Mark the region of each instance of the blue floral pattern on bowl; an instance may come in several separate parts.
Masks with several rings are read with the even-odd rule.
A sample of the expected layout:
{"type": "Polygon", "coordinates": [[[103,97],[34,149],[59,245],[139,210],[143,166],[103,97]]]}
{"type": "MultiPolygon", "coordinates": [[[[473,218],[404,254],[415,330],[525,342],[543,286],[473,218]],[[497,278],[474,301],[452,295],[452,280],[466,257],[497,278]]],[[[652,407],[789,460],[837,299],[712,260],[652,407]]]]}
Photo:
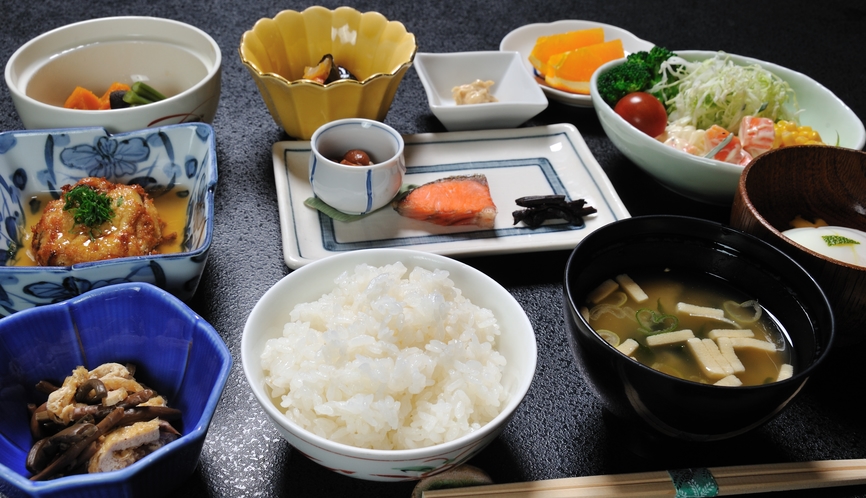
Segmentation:
{"type": "Polygon", "coordinates": [[[0,272],[0,317],[31,307],[59,302],[100,287],[127,282],[147,282],[167,290],[183,300],[191,298],[197,287],[209,252],[213,228],[213,199],[217,178],[215,139],[212,126],[201,123],[186,123],[114,135],[101,128],[87,128],[0,132],[0,272]],[[24,237],[29,217],[40,216],[43,207],[34,195],[47,192],[57,199],[63,186],[89,176],[104,177],[112,181],[140,185],[153,196],[172,195],[188,196],[189,200],[179,253],[122,258],[64,267],[9,266],[20,250],[24,250],[24,237]]]}

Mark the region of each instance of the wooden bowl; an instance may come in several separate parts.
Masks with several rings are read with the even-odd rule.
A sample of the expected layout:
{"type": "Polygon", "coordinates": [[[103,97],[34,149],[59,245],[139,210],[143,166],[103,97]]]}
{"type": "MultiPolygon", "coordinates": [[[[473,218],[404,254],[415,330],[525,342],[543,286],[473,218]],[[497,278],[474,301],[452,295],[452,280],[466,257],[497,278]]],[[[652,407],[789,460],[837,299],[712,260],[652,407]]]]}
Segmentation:
{"type": "Polygon", "coordinates": [[[759,156],[746,167],[741,176],[732,208],[730,225],[768,241],[787,253],[804,267],[822,287],[834,309],[840,343],[857,343],[866,339],[866,268],[846,263],[826,257],[788,239],[781,232],[791,228],[790,222],[798,215],[810,220],[821,218],[831,225],[866,231],[866,153],[858,150],[821,146],[798,146],[779,149],[759,156]]]}

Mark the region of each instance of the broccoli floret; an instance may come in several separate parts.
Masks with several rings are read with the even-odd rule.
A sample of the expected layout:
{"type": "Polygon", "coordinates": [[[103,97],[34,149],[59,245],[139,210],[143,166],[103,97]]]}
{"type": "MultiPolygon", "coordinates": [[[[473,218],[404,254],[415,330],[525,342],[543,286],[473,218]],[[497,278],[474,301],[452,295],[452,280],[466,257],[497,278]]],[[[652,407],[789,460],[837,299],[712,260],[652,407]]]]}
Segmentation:
{"type": "Polygon", "coordinates": [[[654,61],[654,64],[659,65],[671,57],[676,56],[676,54],[668,49],[660,46],[655,46],[650,50],[650,54],[654,61]]]}
{"type": "Polygon", "coordinates": [[[661,76],[660,69],[661,64],[675,54],[664,47],[655,46],[649,51],[641,51],[627,55],[626,62],[600,76],[598,80],[598,88],[601,96],[609,105],[614,106],[623,97],[629,93],[647,90],[660,80],[661,76]]]}
{"type": "Polygon", "coordinates": [[[644,64],[638,63],[633,64],[626,62],[599,76],[597,84],[600,95],[609,105],[614,106],[621,98],[630,93],[640,91],[649,87],[652,77],[652,75],[644,64]]]}
{"type": "Polygon", "coordinates": [[[652,65],[650,57],[650,53],[646,51],[639,51],[641,52],[630,53],[626,58],[627,63],[631,64],[642,65],[646,67],[651,67],[652,65]]]}
{"type": "Polygon", "coordinates": [[[677,55],[664,47],[654,46],[649,53],[647,64],[653,75],[651,83],[653,85],[661,79],[661,65],[671,57],[677,55]]]}
{"type": "Polygon", "coordinates": [[[637,63],[645,65],[649,70],[657,70],[663,62],[675,54],[666,48],[658,46],[654,46],[649,52],[645,51],[636,52],[628,55],[627,58],[627,62],[632,63],[637,63]]]}

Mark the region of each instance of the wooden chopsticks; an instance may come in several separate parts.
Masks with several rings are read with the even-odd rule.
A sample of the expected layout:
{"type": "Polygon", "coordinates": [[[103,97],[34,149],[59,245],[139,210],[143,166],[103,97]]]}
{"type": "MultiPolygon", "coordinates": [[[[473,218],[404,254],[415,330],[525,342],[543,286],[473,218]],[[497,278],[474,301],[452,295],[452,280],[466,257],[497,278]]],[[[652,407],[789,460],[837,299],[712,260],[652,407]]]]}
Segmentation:
{"type": "MultiPolygon", "coordinates": [[[[426,491],[421,495],[425,498],[573,498],[596,497],[623,498],[666,498],[678,496],[672,476],[679,475],[681,471],[655,471],[649,472],[579,477],[426,491]]],[[[709,473],[714,494],[683,494],[679,496],[708,497],[820,488],[851,485],[866,484],[866,459],[852,459],[720,467],[704,469],[691,469],[687,472],[697,471],[697,476],[709,473]]]]}

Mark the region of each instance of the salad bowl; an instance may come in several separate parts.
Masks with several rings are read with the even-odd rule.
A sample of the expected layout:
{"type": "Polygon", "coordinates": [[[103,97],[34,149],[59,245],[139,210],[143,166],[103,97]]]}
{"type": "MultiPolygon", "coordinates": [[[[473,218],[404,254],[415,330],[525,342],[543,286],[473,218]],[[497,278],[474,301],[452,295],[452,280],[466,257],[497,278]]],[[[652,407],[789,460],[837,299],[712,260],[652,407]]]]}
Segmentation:
{"type": "Polygon", "coordinates": [[[0,228],[0,318],[22,310],[63,301],[94,289],[120,283],[132,282],[153,284],[184,300],[190,299],[196,291],[208,257],[213,234],[214,195],[217,181],[216,148],[213,127],[203,123],[187,123],[112,135],[102,128],[81,128],[0,132],[0,208],[4,222],[0,228]],[[66,266],[36,266],[28,253],[30,227],[41,217],[42,209],[49,199],[59,195],[61,187],[89,176],[100,176],[116,183],[141,185],[159,205],[158,197],[178,202],[177,217],[167,228],[177,233],[177,252],[110,259],[66,266]]]}
{"type": "MultiPolygon", "coordinates": [[[[664,144],[634,127],[614,111],[612,107],[603,100],[598,89],[598,77],[624,62],[625,58],[605,64],[591,77],[590,88],[595,110],[603,129],[615,146],[629,159],[664,186],[686,197],[710,204],[727,205],[732,204],[743,166],[689,154],[664,144]]],[[[861,149],[866,143],[866,131],[863,124],[854,112],[828,89],[804,74],[770,63],[751,58],[729,54],[733,62],[740,65],[758,64],[787,82],[795,93],[800,110],[798,123],[810,126],[820,134],[825,143],[851,149],[861,149]]],[[[719,52],[709,51],[673,51],[679,56],[690,61],[702,61],[713,57],[719,52]]]]}

